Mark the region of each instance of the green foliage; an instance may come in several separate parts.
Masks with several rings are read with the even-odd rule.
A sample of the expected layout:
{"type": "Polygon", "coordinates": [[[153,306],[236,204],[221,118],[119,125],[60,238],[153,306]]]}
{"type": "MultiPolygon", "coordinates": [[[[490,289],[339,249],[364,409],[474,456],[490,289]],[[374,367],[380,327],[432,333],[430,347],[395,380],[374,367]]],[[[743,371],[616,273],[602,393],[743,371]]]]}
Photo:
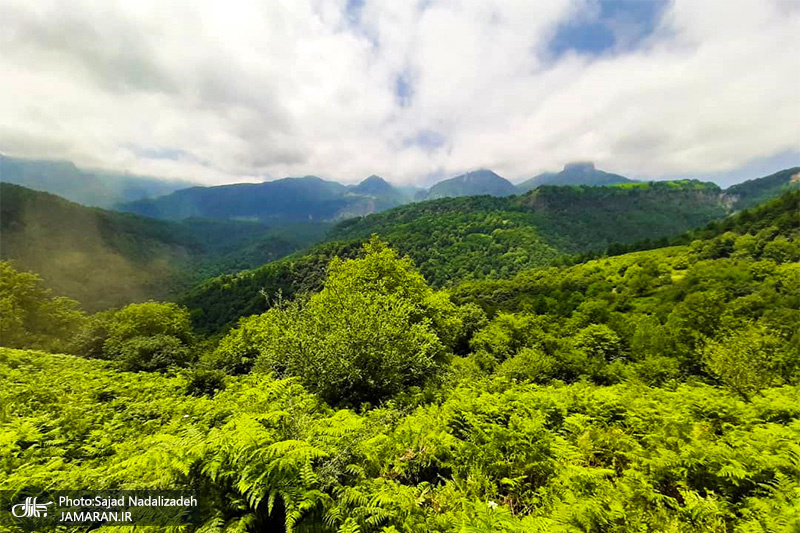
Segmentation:
{"type": "Polygon", "coordinates": [[[700,226],[725,215],[727,207],[716,185],[687,180],[683,182],[636,183],[636,187],[611,186],[603,187],[542,187],[524,196],[502,197],[478,196],[435,200],[407,205],[378,214],[343,221],[332,230],[327,243],[253,270],[209,280],[189,291],[181,302],[192,310],[195,326],[201,331],[212,333],[228,328],[241,317],[266,311],[271,303],[258,295],[261,289],[271,296],[280,291],[289,299],[299,292],[319,290],[329,261],[336,256],[351,258],[356,255],[361,244],[376,233],[402,255],[408,255],[428,282],[434,287],[453,286],[463,281],[508,278],[527,270],[565,261],[568,254],[604,250],[613,243],[627,243],[672,236],[700,226]]]}
{"type": "Polygon", "coordinates": [[[433,376],[459,340],[463,324],[450,300],[432,291],[407,258],[399,259],[393,251],[376,239],[365,245],[364,258],[345,261],[333,259],[323,290],[304,301],[279,305],[259,317],[248,319],[221,341],[215,358],[229,368],[248,365],[257,354],[257,369],[300,378],[307,387],[329,402],[357,405],[363,402],[379,402],[412,385],[420,385],[433,376]]]}
{"type": "Polygon", "coordinates": [[[62,297],[54,297],[51,291],[43,286],[42,279],[34,273],[17,271],[9,262],[0,261],[0,345],[11,347],[26,347],[58,351],[64,350],[71,334],[85,320],[84,315],[74,300],[62,297]]]}
{"type": "Polygon", "coordinates": [[[198,331],[208,333],[223,331],[236,323],[240,318],[262,313],[270,308],[274,300],[282,298],[292,299],[296,296],[321,290],[329,262],[335,257],[352,258],[357,256],[362,246],[359,242],[323,244],[305,253],[292,255],[277,261],[272,262],[255,269],[208,279],[191,290],[181,298],[180,303],[191,309],[193,324],[198,331]]]}
{"type": "Polygon", "coordinates": [[[173,336],[161,334],[156,334],[151,336],[135,336],[119,342],[108,344],[108,351],[112,359],[120,362],[122,370],[137,371],[162,371],[174,367],[187,366],[194,358],[188,346],[181,342],[181,340],[173,336]]]}
{"type": "MultiPolygon", "coordinates": [[[[491,323],[473,336],[472,343],[476,362],[485,360],[484,353],[501,362],[531,347],[556,361],[548,373],[554,378],[569,381],[586,377],[598,383],[614,383],[633,376],[652,384],[667,384],[692,375],[706,380],[709,376],[709,356],[719,362],[710,373],[721,378],[724,372],[739,373],[759,383],[758,375],[733,365],[737,351],[726,351],[726,337],[733,331],[749,331],[750,323],[768,339],[778,339],[780,347],[773,355],[773,344],[752,342],[747,350],[758,352],[749,361],[774,360],[764,371],[776,382],[796,382],[795,358],[800,340],[796,324],[800,321],[800,268],[791,254],[764,257],[763,251],[775,242],[780,250],[791,250],[800,243],[800,225],[782,222],[796,218],[800,193],[792,193],[754,211],[707,239],[695,239],[691,246],[669,248],[600,259],[568,267],[531,270],[511,280],[466,283],[450,291],[456,303],[476,303],[494,317],[491,323]]],[[[764,386],[733,385],[729,378],[727,382],[747,395],[764,386]]],[[[492,363],[478,366],[491,370],[492,363]]],[[[514,370],[520,380],[524,373],[514,370]]]]}
{"type": "Polygon", "coordinates": [[[211,397],[184,395],[190,376],[119,373],[102,361],[1,349],[0,364],[0,490],[21,491],[46,483],[51,490],[82,485],[100,490],[174,488],[192,491],[200,502],[202,521],[190,530],[237,531],[459,532],[686,531],[709,533],[733,531],[793,531],[800,527],[797,496],[800,492],[800,411],[796,403],[798,387],[769,388],[748,402],[714,386],[682,384],[671,390],[632,384],[601,386],[582,383],[552,386],[513,384],[503,379],[465,384],[450,389],[441,401],[403,412],[389,407],[358,414],[348,410],[332,411],[293,380],[277,380],[261,374],[231,378],[228,387],[211,397]]]}
{"type": "Polygon", "coordinates": [[[602,359],[607,361],[611,361],[621,356],[621,342],[619,336],[611,329],[607,326],[602,324],[592,324],[581,330],[575,335],[575,345],[586,353],[591,358],[602,359]]]}
{"type": "Polygon", "coordinates": [[[766,177],[750,180],[744,182],[730,187],[727,192],[735,199],[737,208],[739,209],[751,207],[767,201],[784,193],[789,190],[797,190],[800,186],[800,182],[796,177],[800,171],[800,167],[793,167],[795,168],[786,169],[766,177]]]}
{"type": "Polygon", "coordinates": [[[173,303],[148,302],[139,304],[131,304],[114,313],[109,329],[109,337],[107,343],[115,344],[139,336],[147,336],[162,335],[176,337],[180,342],[188,344],[192,341],[192,330],[188,312],[183,308],[173,303]]]}
{"type": "MultiPolygon", "coordinates": [[[[200,521],[185,530],[227,532],[543,532],[793,532],[800,529],[800,331],[800,265],[793,254],[800,237],[790,195],[692,238],[686,245],[525,272],[509,280],[469,282],[445,292],[433,290],[411,262],[374,237],[358,252],[348,244],[341,259],[295,257],[262,270],[263,306],[221,340],[196,340],[186,308],[152,301],[82,318],[70,346],[82,357],[0,348],[0,489],[14,494],[45,486],[49,489],[184,489],[198,496],[200,521]],[[191,368],[180,370],[202,349],[205,355],[191,368]],[[125,372],[121,370],[169,370],[165,372],[125,372]]],[[[45,338],[38,321],[26,322],[20,309],[48,309],[49,293],[38,288],[38,278],[3,269],[4,321],[25,346],[45,338]]],[[[629,184],[600,195],[611,203],[631,191],[649,195],[652,184],[629,184]]],[[[678,191],[717,195],[714,188],[689,181],[662,185],[678,191]]],[[[249,273],[212,282],[242,287],[240,304],[254,281],[249,273]]],[[[67,329],[55,318],[48,334],[62,342],[67,329]]],[[[584,188],[574,188],[568,195],[593,195],[584,188]]]]}
{"type": "Polygon", "coordinates": [[[800,365],[800,360],[795,353],[792,361],[786,361],[787,346],[780,339],[769,334],[764,328],[751,325],[736,331],[716,341],[708,343],[704,350],[704,361],[711,371],[733,390],[747,398],[771,385],[782,377],[779,364],[788,362],[792,371],[800,365]]]}
{"type": "Polygon", "coordinates": [[[328,226],[308,223],[284,228],[272,228],[254,222],[189,219],[178,222],[159,221],[129,214],[82,206],[53,195],[6,183],[0,183],[0,230],[2,234],[1,258],[42,275],[56,292],[77,299],[87,310],[96,311],[149,299],[174,297],[205,278],[244,268],[251,268],[279,258],[321,239],[328,226]]]}
{"type": "Polygon", "coordinates": [[[552,380],[557,374],[559,367],[559,362],[555,357],[548,355],[541,350],[536,348],[524,348],[515,355],[502,363],[498,368],[496,372],[498,376],[504,376],[517,381],[528,381],[538,383],[546,383],[552,380]]]}
{"type": "Polygon", "coordinates": [[[71,345],[71,352],[87,357],[107,359],[117,361],[123,370],[138,371],[166,370],[170,368],[186,366],[194,360],[195,356],[191,346],[195,340],[187,310],[173,303],[148,302],[139,304],[131,304],[120,310],[103,312],[91,316],[73,338],[71,345]]]}

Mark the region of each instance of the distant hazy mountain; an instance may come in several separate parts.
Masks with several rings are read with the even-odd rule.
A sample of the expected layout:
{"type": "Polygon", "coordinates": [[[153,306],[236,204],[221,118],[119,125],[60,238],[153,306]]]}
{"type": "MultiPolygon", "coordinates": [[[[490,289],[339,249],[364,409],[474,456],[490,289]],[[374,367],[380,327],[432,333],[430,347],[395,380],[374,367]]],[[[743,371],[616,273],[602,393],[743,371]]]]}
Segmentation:
{"type": "Polygon", "coordinates": [[[387,196],[395,194],[398,192],[392,185],[379,176],[375,175],[371,175],[357,185],[351,187],[351,191],[360,194],[378,196],[387,196]]]}
{"type": "Polygon", "coordinates": [[[535,189],[543,185],[577,185],[600,186],[631,182],[635,181],[616,174],[609,173],[596,169],[593,163],[589,162],[576,162],[567,164],[561,172],[553,173],[544,173],[536,176],[517,185],[518,192],[526,192],[535,189]]]}
{"type": "Polygon", "coordinates": [[[442,198],[483,195],[498,196],[510,196],[518,192],[512,183],[490,170],[478,170],[436,183],[427,191],[422,191],[416,195],[416,200],[429,200],[442,198]]]}
{"type": "Polygon", "coordinates": [[[405,195],[378,176],[371,176],[357,185],[350,187],[314,176],[304,176],[254,184],[238,184],[209,187],[196,187],[180,190],[159,198],[145,199],[120,205],[118,209],[156,218],[177,220],[193,217],[220,219],[254,220],[270,223],[286,223],[304,221],[328,221],[371,214],[406,202],[405,195]]]}
{"type": "Polygon", "coordinates": [[[170,180],[119,173],[81,169],[68,161],[23,159],[0,155],[0,181],[24,186],[32,189],[56,194],[70,200],[84,205],[108,208],[116,204],[149,197],[160,196],[194,184],[187,181],[170,180]]]}

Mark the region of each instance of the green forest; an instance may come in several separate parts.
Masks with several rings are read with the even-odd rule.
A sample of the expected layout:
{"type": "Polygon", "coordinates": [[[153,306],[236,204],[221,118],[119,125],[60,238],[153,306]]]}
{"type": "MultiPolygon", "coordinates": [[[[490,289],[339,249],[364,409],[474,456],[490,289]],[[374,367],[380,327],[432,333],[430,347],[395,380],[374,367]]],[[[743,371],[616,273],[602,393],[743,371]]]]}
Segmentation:
{"type": "MultiPolygon", "coordinates": [[[[467,197],[415,204],[338,224],[324,243],[253,270],[206,280],[171,300],[142,300],[94,308],[58,292],[44,274],[13,260],[0,263],[0,490],[16,494],[79,488],[118,490],[177,489],[191,491],[200,501],[202,520],[174,531],[382,533],[417,532],[684,532],[739,533],[800,532],[800,191],[789,191],[730,215],[721,190],[699,181],[632,183],[603,187],[545,187],[511,198],[467,197]]],[[[124,531],[124,527],[96,524],[63,531],[124,531]]],[[[180,232],[166,231],[158,239],[184,246],[180,232]]]]}

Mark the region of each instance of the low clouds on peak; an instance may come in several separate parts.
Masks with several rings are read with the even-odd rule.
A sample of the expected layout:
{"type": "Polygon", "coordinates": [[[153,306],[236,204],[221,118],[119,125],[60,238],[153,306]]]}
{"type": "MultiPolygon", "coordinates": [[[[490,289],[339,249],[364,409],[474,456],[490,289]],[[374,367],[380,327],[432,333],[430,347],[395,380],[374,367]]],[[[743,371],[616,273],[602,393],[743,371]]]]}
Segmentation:
{"type": "Polygon", "coordinates": [[[574,0],[540,2],[431,0],[423,2],[315,1],[197,3],[78,1],[73,2],[0,0],[0,49],[0,151],[19,156],[65,158],[82,165],[218,183],[311,174],[355,182],[374,172],[397,182],[423,183],[429,175],[452,174],[464,169],[486,167],[517,180],[580,158],[631,176],[661,176],[723,173],[778,154],[800,154],[800,102],[792,75],[800,70],[795,42],[800,31],[800,10],[794,1],[695,1],[653,2],[651,10],[636,6],[642,2],[574,0]],[[611,35],[592,42],[590,31],[611,35]]]}

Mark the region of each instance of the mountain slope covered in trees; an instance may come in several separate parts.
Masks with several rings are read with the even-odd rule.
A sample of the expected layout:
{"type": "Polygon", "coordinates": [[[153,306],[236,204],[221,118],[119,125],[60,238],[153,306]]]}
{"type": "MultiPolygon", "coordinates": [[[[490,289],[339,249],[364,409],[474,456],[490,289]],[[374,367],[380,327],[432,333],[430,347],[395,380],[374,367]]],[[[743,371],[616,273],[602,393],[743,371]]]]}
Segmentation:
{"type": "Polygon", "coordinates": [[[159,198],[141,200],[121,205],[120,209],[149,217],[176,220],[192,217],[219,219],[243,219],[275,224],[315,221],[329,221],[377,212],[399,205],[409,200],[403,193],[377,176],[371,176],[357,185],[349,187],[333,181],[329,181],[313,176],[306,176],[253,184],[243,183],[210,187],[197,187],[181,190],[159,198]]]}
{"type": "Polygon", "coordinates": [[[765,177],[749,180],[729,187],[726,192],[735,198],[735,208],[741,209],[755,206],[790,190],[800,190],[800,167],[792,167],[765,177]]]}
{"type": "Polygon", "coordinates": [[[360,219],[344,221],[334,228],[329,237],[331,242],[253,270],[209,280],[191,290],[181,301],[194,311],[198,326],[215,329],[231,323],[244,313],[265,310],[270,304],[259,292],[274,295],[278,290],[288,296],[319,286],[324,274],[324,266],[333,256],[350,253],[373,234],[377,234],[402,253],[410,256],[426,279],[435,286],[449,285],[468,279],[509,277],[523,270],[560,261],[567,255],[592,250],[605,250],[611,243],[630,242],[676,235],[725,215],[726,209],[720,189],[713,184],[686,181],[630,184],[610,187],[544,187],[524,196],[501,198],[487,196],[454,198],[412,204],[360,219]]]}
{"type": "Polygon", "coordinates": [[[518,192],[515,186],[509,181],[490,170],[482,169],[441,181],[432,186],[426,191],[418,193],[414,199],[420,201],[454,197],[488,195],[493,196],[510,196],[518,192]]]}
{"type": "Polygon", "coordinates": [[[11,260],[21,268],[43,275],[57,293],[77,299],[90,309],[100,309],[152,298],[169,298],[205,277],[252,267],[284,256],[320,238],[326,227],[291,227],[292,233],[276,232],[261,224],[246,222],[192,219],[179,222],[159,221],[130,214],[85,207],[54,195],[0,182],[0,259],[11,260]]]}

